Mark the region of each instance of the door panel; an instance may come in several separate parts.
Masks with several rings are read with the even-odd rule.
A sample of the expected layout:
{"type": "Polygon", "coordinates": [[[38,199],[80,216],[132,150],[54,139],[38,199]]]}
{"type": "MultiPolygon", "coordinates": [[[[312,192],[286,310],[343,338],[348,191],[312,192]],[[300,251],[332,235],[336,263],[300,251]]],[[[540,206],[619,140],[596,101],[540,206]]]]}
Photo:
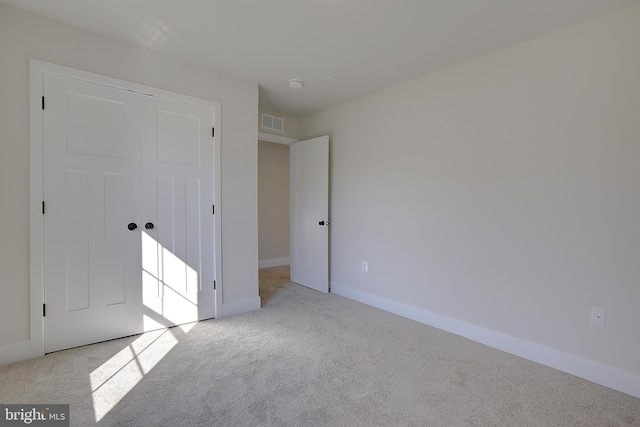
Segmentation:
{"type": "Polygon", "coordinates": [[[68,171],[66,179],[66,205],[67,209],[65,233],[67,240],[65,250],[65,257],[67,272],[66,294],[67,298],[67,311],[81,310],[90,308],[89,298],[90,294],[90,258],[89,235],[89,194],[88,171],[68,171]]]}
{"type": "Polygon", "coordinates": [[[139,192],[140,129],[139,122],[140,101],[137,95],[130,92],[57,75],[45,74],[44,81],[47,105],[44,121],[44,178],[44,197],[46,204],[44,224],[45,296],[48,311],[45,320],[45,351],[48,352],[141,332],[140,242],[138,233],[131,233],[126,226],[129,222],[137,223],[140,209],[139,192]]]}
{"type": "Polygon", "coordinates": [[[162,163],[179,165],[196,166],[200,166],[201,121],[200,117],[188,115],[157,109],[157,160],[162,163]]]}
{"type": "Polygon", "coordinates": [[[197,179],[187,179],[185,191],[185,241],[186,245],[185,250],[185,259],[187,267],[186,272],[186,286],[188,294],[195,295],[202,290],[200,277],[202,272],[201,261],[203,243],[201,232],[201,213],[203,205],[201,198],[201,181],[197,179]]]}
{"type": "Polygon", "coordinates": [[[328,278],[328,165],[329,141],[328,135],[313,139],[292,144],[290,150],[290,200],[291,246],[291,280],[295,282],[325,293],[329,291],[328,278]]]}
{"type": "Polygon", "coordinates": [[[120,173],[106,173],[104,176],[104,190],[105,210],[104,231],[105,233],[104,272],[105,300],[108,305],[126,303],[125,263],[122,257],[122,249],[124,246],[123,226],[128,223],[124,217],[122,208],[120,201],[124,200],[126,189],[126,184],[124,181],[124,175],[120,173]]]}
{"type": "Polygon", "coordinates": [[[146,235],[143,247],[143,269],[146,273],[144,298],[145,330],[215,317],[214,268],[214,218],[212,210],[214,197],[213,176],[213,146],[211,132],[213,125],[213,113],[211,109],[160,98],[146,97],[143,106],[143,147],[142,169],[144,173],[142,181],[142,221],[155,223],[155,229],[143,231],[146,235]]]}
{"type": "Polygon", "coordinates": [[[122,160],[125,156],[125,135],[126,127],[112,125],[125,123],[127,111],[122,101],[106,98],[102,96],[93,96],[82,93],[69,92],[66,94],[68,131],[67,138],[67,154],[81,154],[97,157],[109,157],[122,160]],[[92,137],[87,138],[88,134],[92,137]]]}

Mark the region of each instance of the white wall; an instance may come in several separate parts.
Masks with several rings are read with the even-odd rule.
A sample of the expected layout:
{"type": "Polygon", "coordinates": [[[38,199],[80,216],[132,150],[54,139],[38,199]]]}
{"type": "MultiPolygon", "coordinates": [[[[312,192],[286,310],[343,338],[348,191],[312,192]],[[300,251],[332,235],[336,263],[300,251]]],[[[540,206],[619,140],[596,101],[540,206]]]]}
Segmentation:
{"type": "Polygon", "coordinates": [[[263,268],[289,264],[290,260],[289,190],[289,155],[290,147],[287,145],[263,141],[258,142],[258,190],[259,258],[259,266],[263,268]]]}
{"type": "Polygon", "coordinates": [[[512,343],[534,344],[534,349],[551,349],[555,356],[569,355],[568,362],[586,359],[588,367],[602,367],[606,373],[620,373],[640,396],[640,131],[640,6],[636,6],[418,78],[303,119],[302,128],[305,139],[328,133],[331,137],[331,283],[344,293],[388,306],[414,308],[429,318],[445,320],[511,339],[512,343]],[[605,328],[590,324],[591,307],[607,309],[605,328]],[[360,272],[360,260],[369,261],[369,273],[360,272]]]}
{"type": "Polygon", "coordinates": [[[221,106],[222,182],[222,214],[223,305],[233,307],[232,312],[259,304],[257,276],[257,130],[255,119],[258,114],[258,86],[238,80],[212,70],[199,67],[89,32],[75,28],[0,4],[0,284],[0,350],[11,351],[29,340],[29,93],[29,58],[33,58],[219,102],[221,106]]]}

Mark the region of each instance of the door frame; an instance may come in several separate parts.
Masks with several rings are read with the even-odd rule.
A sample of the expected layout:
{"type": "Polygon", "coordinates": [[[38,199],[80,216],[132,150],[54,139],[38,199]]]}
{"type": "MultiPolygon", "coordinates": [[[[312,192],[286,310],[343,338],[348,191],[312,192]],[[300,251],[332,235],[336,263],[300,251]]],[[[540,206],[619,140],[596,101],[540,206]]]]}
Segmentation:
{"type": "MultiPolygon", "coordinates": [[[[305,142],[298,139],[281,136],[262,132],[258,132],[258,141],[262,141],[286,145],[290,147],[294,144],[300,142],[305,142]]],[[[329,275],[328,282],[328,292],[331,292],[330,271],[330,261],[331,231],[329,227],[328,244],[328,271],[329,275]]],[[[329,182],[328,195],[329,209],[326,220],[328,220],[330,216],[330,164],[329,165],[329,182]]],[[[290,254],[289,259],[290,261],[294,258],[291,255],[292,247],[290,239],[290,254]]],[[[292,200],[290,200],[288,208],[290,213],[292,209],[292,200]]],[[[289,165],[289,182],[291,179],[291,168],[289,165]]],[[[329,135],[324,135],[318,138],[322,138],[326,137],[330,141],[329,135]]],[[[290,222],[289,226],[291,227],[292,215],[290,215],[290,222]]],[[[330,163],[330,157],[328,162],[330,163]]],[[[309,138],[312,139],[317,139],[315,138],[309,138]]]]}
{"type": "Polygon", "coordinates": [[[43,215],[44,187],[44,115],[43,111],[46,106],[46,98],[43,106],[44,86],[44,73],[54,74],[158,97],[213,108],[214,112],[214,124],[217,129],[213,138],[214,150],[214,201],[216,208],[214,219],[215,238],[214,242],[215,260],[215,317],[221,317],[222,310],[221,215],[222,211],[221,196],[221,123],[221,107],[219,103],[110,77],[33,59],[29,61],[29,76],[30,186],[30,239],[30,346],[29,357],[33,358],[43,356],[45,352],[44,320],[43,311],[45,284],[44,255],[44,220],[43,215]]]}

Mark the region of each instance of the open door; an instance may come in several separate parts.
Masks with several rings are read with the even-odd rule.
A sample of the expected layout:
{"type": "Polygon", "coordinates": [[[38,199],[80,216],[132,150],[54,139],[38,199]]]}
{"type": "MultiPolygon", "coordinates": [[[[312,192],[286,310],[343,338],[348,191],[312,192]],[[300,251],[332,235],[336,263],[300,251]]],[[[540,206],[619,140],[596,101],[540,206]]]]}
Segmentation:
{"type": "Polygon", "coordinates": [[[324,136],[295,143],[290,146],[290,240],[291,262],[290,273],[292,281],[324,293],[329,291],[328,239],[329,235],[328,198],[329,136],[324,136]]]}

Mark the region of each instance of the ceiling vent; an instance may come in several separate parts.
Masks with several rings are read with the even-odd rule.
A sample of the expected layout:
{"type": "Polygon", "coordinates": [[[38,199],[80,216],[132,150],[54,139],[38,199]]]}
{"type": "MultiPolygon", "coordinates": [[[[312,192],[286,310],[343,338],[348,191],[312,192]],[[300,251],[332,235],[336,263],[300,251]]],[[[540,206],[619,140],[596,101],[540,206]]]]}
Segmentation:
{"type": "Polygon", "coordinates": [[[261,128],[279,132],[283,132],[283,120],[282,118],[262,113],[261,118],[261,128]]]}

